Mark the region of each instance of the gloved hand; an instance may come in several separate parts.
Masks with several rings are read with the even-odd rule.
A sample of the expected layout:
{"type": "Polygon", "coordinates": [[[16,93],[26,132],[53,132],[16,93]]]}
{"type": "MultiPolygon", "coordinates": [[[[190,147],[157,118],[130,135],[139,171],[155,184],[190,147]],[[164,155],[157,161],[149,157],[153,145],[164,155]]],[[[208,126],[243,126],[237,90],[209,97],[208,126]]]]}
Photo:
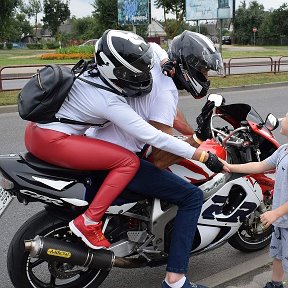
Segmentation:
{"type": "Polygon", "coordinates": [[[219,173],[223,170],[224,164],[221,162],[219,160],[217,156],[209,151],[208,152],[209,155],[207,161],[204,163],[207,167],[209,169],[213,172],[215,173],[219,173]]]}
{"type": "Polygon", "coordinates": [[[175,69],[176,61],[174,61],[169,59],[161,66],[162,68],[162,73],[167,76],[172,77],[175,75],[175,69]]]}
{"type": "Polygon", "coordinates": [[[210,122],[213,111],[213,109],[215,106],[215,105],[214,101],[207,101],[202,109],[200,114],[197,116],[196,121],[196,122],[198,126],[196,130],[195,131],[196,135],[200,140],[204,141],[212,137],[210,126],[210,122]]]}

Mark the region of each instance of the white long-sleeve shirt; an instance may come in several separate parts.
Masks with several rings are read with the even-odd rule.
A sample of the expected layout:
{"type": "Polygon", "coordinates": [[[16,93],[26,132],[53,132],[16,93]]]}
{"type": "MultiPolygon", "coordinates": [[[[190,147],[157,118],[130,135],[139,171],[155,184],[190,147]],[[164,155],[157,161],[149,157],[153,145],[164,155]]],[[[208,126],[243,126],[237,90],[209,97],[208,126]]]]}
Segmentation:
{"type": "MultiPolygon", "coordinates": [[[[109,126],[114,125],[123,135],[127,135],[128,140],[126,148],[134,152],[138,152],[129,146],[129,139],[137,139],[139,144],[138,151],[140,151],[141,147],[146,143],[163,150],[187,158],[191,158],[195,151],[195,149],[185,142],[156,129],[148,123],[132,109],[128,103],[126,98],[102,89],[97,88],[91,85],[87,84],[80,80],[76,80],[67,98],[66,98],[59,111],[57,112],[56,117],[67,118],[83,122],[96,123],[100,124],[110,120],[104,127],[97,130],[105,135],[105,130],[107,129],[106,137],[96,137],[113,143],[121,145],[118,141],[117,136],[109,126]]],[[[74,125],[57,122],[43,124],[38,124],[39,128],[50,129],[68,134],[72,134],[79,135],[84,134],[89,126],[83,125],[74,125]]],[[[87,77],[88,81],[93,81],[101,85],[105,85],[99,77],[95,78],[86,75],[80,77],[87,77]]]]}
{"type": "MultiPolygon", "coordinates": [[[[68,134],[74,134],[79,135],[84,134],[119,145],[133,152],[138,152],[147,144],[185,158],[192,158],[196,149],[185,142],[158,130],[147,122],[152,120],[172,127],[176,113],[176,109],[178,101],[178,92],[172,79],[162,74],[160,62],[168,57],[167,53],[157,43],[151,43],[154,54],[155,65],[151,71],[153,79],[153,85],[151,93],[146,96],[131,98],[122,97],[108,91],[97,88],[85,83],[80,80],[76,80],[67,98],[56,115],[56,117],[66,118],[85,122],[101,124],[110,121],[104,127],[87,129],[90,126],[65,124],[57,122],[45,124],[38,124],[39,127],[54,130],[68,134]]],[[[100,78],[92,78],[87,73],[80,77],[87,77],[88,81],[93,81],[98,84],[106,86],[100,78]]]]}

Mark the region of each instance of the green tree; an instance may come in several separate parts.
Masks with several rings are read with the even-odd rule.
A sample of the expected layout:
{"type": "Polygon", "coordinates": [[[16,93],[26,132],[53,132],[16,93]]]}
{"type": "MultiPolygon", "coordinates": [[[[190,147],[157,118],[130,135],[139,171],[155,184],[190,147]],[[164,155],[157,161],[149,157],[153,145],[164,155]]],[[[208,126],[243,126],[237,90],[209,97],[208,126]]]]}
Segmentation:
{"type": "Polygon", "coordinates": [[[29,18],[34,17],[35,21],[34,24],[35,22],[34,28],[35,26],[35,35],[36,41],[37,43],[37,38],[38,20],[38,14],[43,11],[42,5],[41,4],[41,0],[29,0],[27,5],[23,3],[21,9],[29,18]]]}
{"type": "Polygon", "coordinates": [[[57,36],[58,29],[61,24],[62,23],[70,17],[69,1],[67,0],[65,2],[61,0],[44,0],[43,4],[44,10],[44,16],[42,19],[44,26],[44,28],[49,28],[51,31],[53,36],[57,36]]]}
{"type": "Polygon", "coordinates": [[[97,35],[97,39],[105,30],[110,29],[120,29],[119,25],[118,24],[118,1],[116,0],[106,1],[108,0],[94,0],[94,3],[91,4],[95,10],[94,10],[93,14],[98,24],[99,29],[100,27],[99,35],[97,35]]]}
{"type": "Polygon", "coordinates": [[[275,40],[277,37],[274,30],[275,30],[273,25],[272,22],[273,20],[272,13],[267,13],[260,27],[257,32],[258,33],[258,37],[262,40],[264,44],[268,44],[272,42],[270,41],[275,41],[275,40]]]}
{"type": "Polygon", "coordinates": [[[16,7],[19,5],[20,5],[21,0],[0,0],[0,40],[5,40],[5,36],[4,36],[7,29],[7,25],[10,21],[10,18],[14,15],[16,7]]]}
{"type": "Polygon", "coordinates": [[[164,22],[165,32],[171,34],[173,37],[177,35],[179,31],[183,28],[180,28],[184,25],[185,7],[185,0],[156,0],[155,4],[157,8],[163,8],[164,12],[164,22]],[[176,18],[176,25],[172,25],[174,26],[174,31],[166,31],[167,23],[167,21],[166,14],[170,13],[175,14],[176,18]]]}
{"type": "Polygon", "coordinates": [[[101,34],[99,33],[100,29],[99,30],[98,24],[95,18],[91,16],[87,16],[79,19],[76,19],[74,16],[71,20],[72,28],[72,37],[75,39],[80,40],[84,40],[96,38],[99,38],[101,34]]]}
{"type": "Polygon", "coordinates": [[[184,30],[192,30],[192,27],[187,23],[185,22],[184,21],[180,27],[179,24],[177,20],[175,19],[168,19],[166,20],[165,31],[167,35],[168,39],[172,39],[173,38],[177,35],[181,34],[184,30]]]}
{"type": "Polygon", "coordinates": [[[276,37],[286,36],[287,38],[288,34],[288,4],[286,3],[285,3],[281,5],[280,8],[273,10],[273,12],[271,14],[271,25],[274,33],[276,37]]]}
{"type": "Polygon", "coordinates": [[[26,18],[25,14],[21,13],[17,13],[15,17],[11,17],[7,23],[6,24],[6,28],[5,38],[11,42],[19,42],[23,35],[27,35],[32,34],[33,30],[33,29],[29,22],[26,18]]]}
{"type": "Polygon", "coordinates": [[[239,7],[236,11],[235,16],[233,23],[234,29],[233,35],[236,43],[243,44],[251,44],[252,42],[251,40],[253,36],[253,32],[252,31],[253,27],[259,28],[263,22],[265,18],[266,13],[264,10],[264,6],[256,1],[250,2],[249,6],[246,5],[246,1],[241,2],[239,7]]]}

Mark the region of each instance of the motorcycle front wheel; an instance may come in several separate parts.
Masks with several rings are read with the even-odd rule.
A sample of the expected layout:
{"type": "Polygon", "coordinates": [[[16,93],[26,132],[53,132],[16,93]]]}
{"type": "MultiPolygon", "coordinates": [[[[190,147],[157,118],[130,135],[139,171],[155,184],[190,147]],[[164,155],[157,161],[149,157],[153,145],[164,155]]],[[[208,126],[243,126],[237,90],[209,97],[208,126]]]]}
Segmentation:
{"type": "Polygon", "coordinates": [[[72,234],[66,221],[59,219],[44,210],[38,213],[26,221],[14,236],[10,244],[7,256],[7,265],[9,276],[15,288],[46,288],[50,287],[57,288],[94,288],[99,286],[109,274],[110,270],[96,270],[72,265],[65,263],[52,262],[47,262],[41,259],[30,258],[29,253],[24,250],[24,240],[32,239],[37,235],[53,238],[65,241],[77,242],[79,240],[72,234]]]}
{"type": "Polygon", "coordinates": [[[243,223],[239,229],[236,234],[231,237],[228,242],[231,246],[240,251],[247,252],[252,252],[257,251],[263,249],[270,244],[272,232],[272,226],[265,228],[261,225],[260,217],[261,213],[258,207],[243,223]]]}

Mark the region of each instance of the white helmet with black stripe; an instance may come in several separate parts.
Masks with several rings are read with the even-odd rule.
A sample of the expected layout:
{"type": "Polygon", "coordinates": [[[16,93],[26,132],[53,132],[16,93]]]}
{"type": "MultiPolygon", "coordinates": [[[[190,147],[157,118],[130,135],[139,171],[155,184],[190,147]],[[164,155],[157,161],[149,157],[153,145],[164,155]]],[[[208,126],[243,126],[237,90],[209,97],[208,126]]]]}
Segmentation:
{"type": "Polygon", "coordinates": [[[153,51],[149,44],[145,42],[143,38],[136,34],[128,31],[116,30],[107,30],[95,44],[95,59],[101,79],[117,93],[127,97],[137,97],[146,95],[152,90],[152,77],[150,71],[153,65],[153,51]]]}

